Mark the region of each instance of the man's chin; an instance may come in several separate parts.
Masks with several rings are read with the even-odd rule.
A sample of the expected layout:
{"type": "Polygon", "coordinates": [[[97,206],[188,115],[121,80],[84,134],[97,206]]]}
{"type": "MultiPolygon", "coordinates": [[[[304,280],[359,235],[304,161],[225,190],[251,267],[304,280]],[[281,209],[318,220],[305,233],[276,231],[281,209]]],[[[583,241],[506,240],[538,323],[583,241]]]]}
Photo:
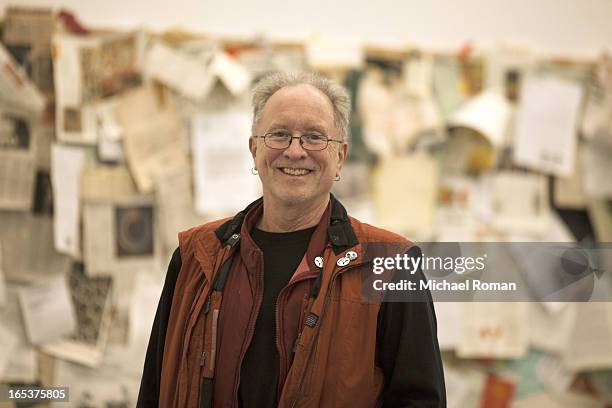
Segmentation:
{"type": "Polygon", "coordinates": [[[292,190],[294,191],[290,191],[282,192],[277,195],[279,202],[286,206],[292,206],[301,205],[309,202],[314,199],[314,195],[305,191],[298,191],[292,190]]]}

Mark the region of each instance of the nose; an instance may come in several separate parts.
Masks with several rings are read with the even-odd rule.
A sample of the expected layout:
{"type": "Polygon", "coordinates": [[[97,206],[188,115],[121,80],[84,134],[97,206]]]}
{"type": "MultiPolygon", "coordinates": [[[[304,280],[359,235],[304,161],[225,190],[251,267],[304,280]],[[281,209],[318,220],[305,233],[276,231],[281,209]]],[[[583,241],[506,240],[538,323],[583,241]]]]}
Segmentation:
{"type": "Polygon", "coordinates": [[[289,146],[283,151],[283,155],[288,158],[293,159],[299,159],[307,157],[307,152],[303,148],[300,143],[300,138],[294,137],[291,141],[289,146]]]}

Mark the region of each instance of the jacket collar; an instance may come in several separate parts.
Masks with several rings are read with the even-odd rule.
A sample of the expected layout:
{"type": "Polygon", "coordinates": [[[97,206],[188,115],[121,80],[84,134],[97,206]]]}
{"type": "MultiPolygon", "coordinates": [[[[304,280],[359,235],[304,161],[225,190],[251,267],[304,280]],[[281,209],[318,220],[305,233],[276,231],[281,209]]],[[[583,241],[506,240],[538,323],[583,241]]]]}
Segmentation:
{"type": "MultiPolygon", "coordinates": [[[[333,194],[330,194],[331,209],[329,221],[329,225],[327,229],[328,240],[331,245],[333,250],[336,255],[358,244],[358,240],[351,224],[350,219],[344,206],[337,200],[333,194]]],[[[240,233],[245,218],[250,211],[261,207],[264,198],[260,198],[249,204],[244,210],[238,213],[231,219],[227,221],[215,230],[215,234],[222,246],[230,243],[233,235],[240,233]]]]}
{"type": "Polygon", "coordinates": [[[221,245],[226,245],[233,235],[239,233],[241,229],[242,224],[248,212],[252,209],[259,206],[263,203],[263,196],[251,203],[244,209],[238,213],[231,219],[220,225],[214,232],[217,238],[221,243],[221,245]]]}

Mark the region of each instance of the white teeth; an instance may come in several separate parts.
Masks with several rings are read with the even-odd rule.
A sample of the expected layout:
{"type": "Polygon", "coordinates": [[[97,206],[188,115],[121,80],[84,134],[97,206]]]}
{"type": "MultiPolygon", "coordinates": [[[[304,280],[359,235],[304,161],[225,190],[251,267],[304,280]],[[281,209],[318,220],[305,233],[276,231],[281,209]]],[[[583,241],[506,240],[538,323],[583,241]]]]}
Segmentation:
{"type": "Polygon", "coordinates": [[[306,169],[288,168],[281,168],[282,171],[287,174],[297,176],[301,176],[309,173],[311,171],[306,169]]]}

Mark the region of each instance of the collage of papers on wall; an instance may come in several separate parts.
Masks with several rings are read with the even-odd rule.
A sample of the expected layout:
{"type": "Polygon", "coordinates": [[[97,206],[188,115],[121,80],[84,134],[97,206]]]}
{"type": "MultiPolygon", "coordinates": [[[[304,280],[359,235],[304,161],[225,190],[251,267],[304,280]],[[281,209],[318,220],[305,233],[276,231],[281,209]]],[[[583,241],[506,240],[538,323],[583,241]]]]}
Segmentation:
{"type": "MultiPolygon", "coordinates": [[[[462,49],[452,53],[378,47],[351,47],[319,39],[302,43],[278,43],[257,38],[240,40],[178,32],[113,31],[84,26],[74,14],[39,8],[9,7],[5,10],[0,47],[0,230],[0,384],[70,385],[71,407],[134,407],[148,340],[168,261],[177,244],[177,232],[234,213],[262,194],[259,179],[251,175],[252,160],[247,147],[251,129],[250,90],[253,83],[267,72],[317,70],[343,83],[351,92],[353,107],[349,158],[333,191],[355,217],[422,242],[611,242],[612,234],[612,54],[589,60],[555,58],[522,48],[462,49]]],[[[442,350],[449,407],[603,407],[612,404],[612,303],[464,303],[436,302],[439,341],[442,350]]]]}

